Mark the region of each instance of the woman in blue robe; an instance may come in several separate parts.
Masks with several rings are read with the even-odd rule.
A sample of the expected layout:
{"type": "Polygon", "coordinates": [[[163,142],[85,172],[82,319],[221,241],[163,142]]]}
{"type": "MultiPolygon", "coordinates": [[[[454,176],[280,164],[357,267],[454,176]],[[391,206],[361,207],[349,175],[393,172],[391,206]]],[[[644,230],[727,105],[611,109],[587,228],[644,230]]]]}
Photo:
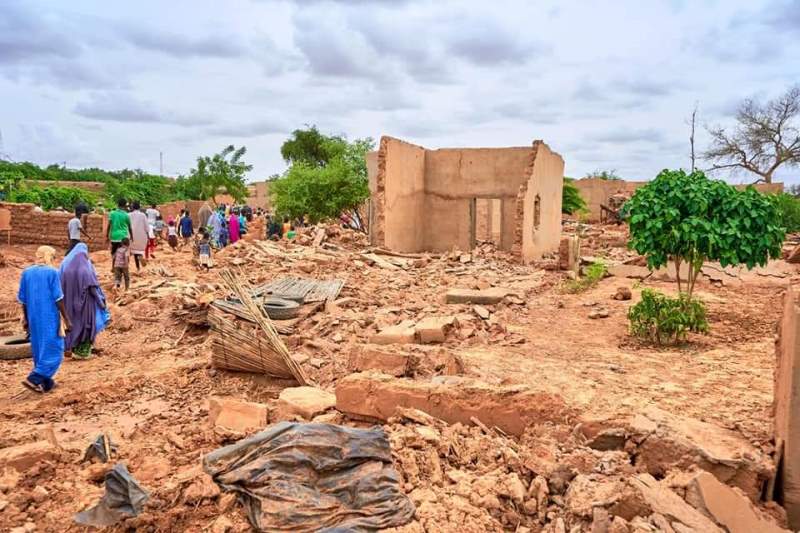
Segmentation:
{"type": "Polygon", "coordinates": [[[41,393],[50,391],[56,385],[53,379],[61,364],[64,353],[64,341],[61,324],[63,318],[64,331],[69,331],[71,326],[64,304],[59,272],[52,266],[55,250],[47,245],[37,248],[36,263],[23,271],[20,282],[18,300],[23,308],[24,326],[30,338],[34,368],[23,383],[28,388],[41,393]]]}
{"type": "Polygon", "coordinates": [[[62,291],[64,296],[65,307],[72,327],[71,331],[65,335],[65,350],[71,353],[73,358],[82,359],[89,357],[96,337],[105,327],[109,317],[106,304],[106,299],[89,256],[88,246],[84,243],[78,243],[62,262],[59,271],[62,291]]]}

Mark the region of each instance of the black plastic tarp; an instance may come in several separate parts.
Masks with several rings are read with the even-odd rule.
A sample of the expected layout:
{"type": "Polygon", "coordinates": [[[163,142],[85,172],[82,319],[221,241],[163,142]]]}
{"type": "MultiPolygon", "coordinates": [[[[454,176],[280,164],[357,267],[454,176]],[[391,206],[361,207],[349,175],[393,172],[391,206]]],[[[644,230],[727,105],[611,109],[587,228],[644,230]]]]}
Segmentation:
{"type": "Polygon", "coordinates": [[[137,516],[141,511],[149,495],[130,474],[124,464],[118,463],[105,476],[105,486],[106,492],[97,505],[76,515],[74,519],[76,523],[100,528],[112,525],[123,519],[137,516]]]}
{"type": "Polygon", "coordinates": [[[411,521],[415,512],[414,505],[401,490],[398,475],[392,464],[390,446],[382,428],[358,429],[330,424],[282,422],[271,426],[258,434],[208,454],[204,459],[204,468],[223,489],[239,493],[253,527],[262,531],[366,531],[403,525],[411,521]]]}

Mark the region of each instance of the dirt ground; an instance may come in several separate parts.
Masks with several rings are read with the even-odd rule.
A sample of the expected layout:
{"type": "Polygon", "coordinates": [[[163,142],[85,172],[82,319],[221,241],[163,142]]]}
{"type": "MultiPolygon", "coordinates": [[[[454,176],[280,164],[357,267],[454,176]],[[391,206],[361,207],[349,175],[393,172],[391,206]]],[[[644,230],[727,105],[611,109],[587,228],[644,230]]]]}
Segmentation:
{"type": "MultiPolygon", "coordinates": [[[[561,290],[565,273],[518,265],[491,251],[463,263],[458,254],[433,257],[424,265],[395,270],[361,264],[360,243],[338,242],[328,261],[310,252],[311,246],[283,246],[291,260],[276,255],[248,261],[252,243],[243,243],[216,256],[217,269],[202,274],[193,267],[189,249],[175,253],[160,247],[152,264],[132,276],[133,290],[142,289],[143,298],[120,305],[111,300],[112,326],[99,337],[94,357],[85,361],[66,359],[56,378],[58,387],[46,396],[27,391],[20,384],[32,367],[30,360],[0,361],[0,448],[46,438],[64,449],[60,460],[41,463],[20,476],[7,473],[0,480],[0,531],[22,526],[35,531],[78,531],[72,515],[93,505],[103,493],[102,471],[80,460],[87,445],[103,432],[110,434],[132,475],[151,493],[144,514],[116,526],[114,530],[177,531],[223,530],[218,517],[226,516],[233,531],[248,531],[249,525],[242,509],[203,484],[199,467],[202,456],[230,441],[208,423],[208,396],[230,396],[256,402],[272,402],[288,383],[279,380],[211,368],[207,330],[188,326],[173,315],[181,301],[173,295],[160,296],[145,290],[161,281],[197,284],[222,296],[217,270],[224,265],[241,268],[252,282],[263,282],[291,272],[314,278],[339,277],[345,281],[342,306],[329,307],[297,324],[287,343],[314,381],[329,390],[347,373],[348,354],[363,345],[378,328],[408,318],[447,313],[461,317],[460,326],[443,345],[407,347],[430,362],[425,372],[435,376],[448,356],[461,357],[464,375],[492,384],[519,384],[560,396],[585,419],[616,417],[639,412],[650,405],[736,431],[767,455],[773,452],[771,415],[775,335],[784,287],[798,275],[793,265],[779,265],[789,274],[716,285],[701,279],[698,293],[708,304],[711,333],[676,347],[655,347],[635,341],[628,335],[626,313],[646,286],[674,293],[674,282],[608,277],[586,292],[572,295],[561,290]],[[491,306],[491,324],[483,324],[468,305],[445,305],[443,295],[448,288],[496,286],[514,288],[520,299],[491,306]],[[621,285],[632,289],[633,300],[619,301],[610,298],[621,285]],[[608,310],[608,318],[589,319],[590,312],[599,306],[608,310]]],[[[2,247],[7,263],[0,271],[0,335],[20,332],[15,299],[21,269],[32,262],[35,246],[2,247]]],[[[523,521],[495,514],[466,519],[455,530],[547,530],[556,515],[523,521]]],[[[109,292],[111,280],[108,251],[91,254],[103,287],[109,292]]],[[[435,523],[418,516],[418,530],[436,531],[435,523]]]]}

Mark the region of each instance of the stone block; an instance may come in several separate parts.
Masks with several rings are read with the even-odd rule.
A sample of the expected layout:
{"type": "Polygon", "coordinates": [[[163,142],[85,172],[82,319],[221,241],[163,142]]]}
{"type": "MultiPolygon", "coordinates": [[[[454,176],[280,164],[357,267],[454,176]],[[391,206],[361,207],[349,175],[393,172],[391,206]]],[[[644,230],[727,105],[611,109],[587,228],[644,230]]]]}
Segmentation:
{"type": "Polygon", "coordinates": [[[461,289],[457,288],[448,290],[445,296],[446,303],[451,304],[466,304],[470,303],[477,304],[495,304],[499,303],[508,295],[513,294],[513,290],[500,287],[492,287],[492,288],[480,290],[468,289],[461,289]]]}
{"type": "Polygon", "coordinates": [[[335,406],[336,404],[336,398],[334,394],[315,387],[307,386],[285,388],[279,395],[277,408],[280,417],[285,418],[291,415],[298,415],[305,419],[309,420],[335,406]]]}
{"type": "Polygon", "coordinates": [[[267,425],[269,418],[268,405],[229,398],[211,397],[209,401],[209,420],[213,427],[240,433],[247,433],[263,429],[267,425]]]}
{"type": "Polygon", "coordinates": [[[496,426],[507,433],[520,436],[528,425],[549,422],[563,422],[574,415],[560,396],[532,390],[521,386],[495,386],[459,377],[435,378],[430,381],[417,381],[389,376],[377,373],[356,373],[339,380],[336,387],[336,406],[339,411],[352,415],[385,421],[396,413],[397,408],[414,408],[450,423],[472,424],[471,418],[476,418],[489,427],[496,426]]]}
{"type": "Polygon", "coordinates": [[[749,533],[753,532],[768,533],[788,533],[788,530],[782,528],[759,514],[747,497],[721,482],[707,472],[699,472],[692,479],[686,488],[686,501],[729,533],[749,533]]]}
{"type": "Polygon", "coordinates": [[[409,374],[413,368],[415,358],[409,354],[401,352],[388,350],[373,346],[364,346],[361,350],[357,351],[350,356],[349,367],[352,372],[360,372],[374,370],[389,375],[399,377],[409,374]]]}
{"type": "Polygon", "coordinates": [[[24,472],[41,462],[57,459],[59,455],[59,451],[53,444],[48,441],[36,441],[34,442],[12,446],[0,449],[0,472],[6,468],[12,468],[20,472],[24,472]]]}
{"type": "Polygon", "coordinates": [[[427,317],[418,322],[415,327],[416,340],[421,343],[425,344],[432,343],[441,343],[445,341],[447,334],[457,323],[455,316],[447,316],[445,317],[427,317]]]}
{"type": "Polygon", "coordinates": [[[415,336],[414,321],[406,320],[399,324],[392,326],[386,328],[371,337],[370,342],[374,344],[409,344],[415,342],[415,336]]]}

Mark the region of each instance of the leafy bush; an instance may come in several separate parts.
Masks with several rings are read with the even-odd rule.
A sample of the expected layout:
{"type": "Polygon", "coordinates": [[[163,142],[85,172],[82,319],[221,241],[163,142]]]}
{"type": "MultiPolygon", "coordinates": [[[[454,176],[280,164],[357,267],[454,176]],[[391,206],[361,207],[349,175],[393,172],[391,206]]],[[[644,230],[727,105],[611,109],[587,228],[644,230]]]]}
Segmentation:
{"type": "Polygon", "coordinates": [[[562,190],[562,213],[572,215],[572,214],[584,212],[587,208],[585,200],[581,197],[580,192],[576,186],[571,182],[575,181],[571,178],[565,177],[562,190]]]}
{"type": "MultiPolygon", "coordinates": [[[[681,170],[664,170],[652,181],[637,190],[623,206],[622,213],[630,227],[629,247],[646,256],[648,267],[654,270],[672,261],[678,273],[683,262],[689,265],[686,293],[691,297],[696,279],[705,261],[718,261],[723,267],[744,264],[750,269],[757,265],[765,265],[769,258],[780,257],[785,231],[778,219],[778,209],[770,198],[751,187],[741,191],[721,181],[708,179],[700,170],[689,174],[681,170]]],[[[682,290],[681,280],[678,275],[678,291],[682,290]]]]}
{"type": "Polygon", "coordinates": [[[784,193],[779,193],[771,196],[779,215],[778,219],[781,225],[789,232],[796,232],[800,231],[800,199],[790,194],[784,193]]]}
{"type": "Polygon", "coordinates": [[[603,262],[597,261],[586,267],[584,272],[584,276],[577,279],[568,281],[564,288],[566,292],[573,293],[577,293],[582,292],[597,285],[608,273],[607,267],[603,262]]]}
{"type": "Polygon", "coordinates": [[[373,139],[358,139],[350,142],[341,137],[322,135],[313,126],[307,130],[296,130],[281,148],[282,155],[291,165],[282,177],[270,182],[270,191],[277,214],[295,218],[307,215],[312,223],[327,219],[335,218],[348,211],[357,211],[359,206],[369,197],[369,190],[365,154],[374,147],[373,139]]]}
{"type": "Polygon", "coordinates": [[[631,334],[637,337],[660,344],[685,341],[688,332],[707,333],[709,328],[706,318],[706,310],[704,304],[699,300],[691,298],[687,294],[681,293],[678,298],[672,298],[652,289],[644,289],[641,293],[641,301],[629,309],[628,314],[631,334]]]}
{"type": "Polygon", "coordinates": [[[83,202],[90,208],[94,208],[98,202],[98,197],[93,193],[84,189],[65,187],[52,187],[22,186],[11,191],[8,195],[8,200],[12,202],[23,203],[33,203],[38,204],[43,210],[50,210],[58,208],[63,208],[71,212],[79,202],[83,202]]]}

